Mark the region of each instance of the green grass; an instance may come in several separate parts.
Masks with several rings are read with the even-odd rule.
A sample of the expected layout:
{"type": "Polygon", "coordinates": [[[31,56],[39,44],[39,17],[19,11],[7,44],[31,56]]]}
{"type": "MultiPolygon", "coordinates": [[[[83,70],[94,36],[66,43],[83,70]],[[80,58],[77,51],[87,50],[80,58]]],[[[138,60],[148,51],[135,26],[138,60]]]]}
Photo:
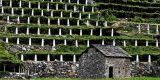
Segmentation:
{"type": "Polygon", "coordinates": [[[160,80],[160,78],[156,77],[133,77],[131,78],[118,78],[110,79],[112,78],[100,79],[85,79],[71,78],[36,78],[31,80],[160,80]]]}

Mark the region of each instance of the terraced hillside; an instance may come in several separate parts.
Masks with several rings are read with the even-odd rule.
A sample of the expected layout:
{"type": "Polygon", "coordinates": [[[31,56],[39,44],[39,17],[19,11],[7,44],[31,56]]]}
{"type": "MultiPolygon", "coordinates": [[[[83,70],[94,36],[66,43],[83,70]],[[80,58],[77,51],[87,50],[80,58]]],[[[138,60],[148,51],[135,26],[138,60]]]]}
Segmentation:
{"type": "Polygon", "coordinates": [[[141,61],[150,62],[158,59],[158,55],[160,54],[159,42],[160,20],[160,2],[155,0],[0,0],[0,34],[1,44],[4,44],[1,50],[5,50],[12,58],[7,55],[1,55],[5,53],[2,52],[0,56],[3,57],[1,61],[9,61],[14,61],[18,62],[30,60],[37,61],[53,61],[56,59],[62,61],[72,61],[76,62],[80,54],[88,47],[92,44],[98,44],[107,45],[120,46],[133,56],[133,61],[141,61]]]}

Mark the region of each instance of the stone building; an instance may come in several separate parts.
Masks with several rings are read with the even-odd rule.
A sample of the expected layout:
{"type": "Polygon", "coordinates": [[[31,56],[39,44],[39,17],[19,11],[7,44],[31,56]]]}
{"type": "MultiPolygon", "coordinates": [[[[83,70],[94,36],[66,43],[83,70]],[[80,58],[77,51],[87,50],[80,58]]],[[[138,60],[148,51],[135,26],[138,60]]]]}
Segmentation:
{"type": "Polygon", "coordinates": [[[101,78],[110,77],[108,78],[117,77],[130,77],[130,57],[127,53],[126,51],[125,51],[121,48],[120,47],[100,45],[95,44],[95,45],[90,46],[89,48],[85,50],[79,59],[79,69],[78,74],[79,72],[79,77],[84,78],[101,78]]]}

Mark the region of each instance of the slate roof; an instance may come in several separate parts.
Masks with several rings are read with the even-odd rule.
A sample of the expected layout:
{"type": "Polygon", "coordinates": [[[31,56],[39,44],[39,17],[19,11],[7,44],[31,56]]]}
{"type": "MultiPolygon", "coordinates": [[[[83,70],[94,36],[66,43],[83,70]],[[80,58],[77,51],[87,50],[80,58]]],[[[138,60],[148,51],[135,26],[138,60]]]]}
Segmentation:
{"type": "Polygon", "coordinates": [[[91,45],[97,49],[106,56],[109,57],[131,57],[129,54],[120,47],[116,46],[104,45],[96,44],[91,45]]]}

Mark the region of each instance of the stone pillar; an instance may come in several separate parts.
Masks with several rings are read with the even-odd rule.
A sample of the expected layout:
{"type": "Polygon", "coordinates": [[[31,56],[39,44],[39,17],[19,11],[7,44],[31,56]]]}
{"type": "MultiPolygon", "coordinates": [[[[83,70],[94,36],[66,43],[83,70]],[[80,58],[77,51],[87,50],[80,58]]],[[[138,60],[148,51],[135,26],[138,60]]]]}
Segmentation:
{"type": "Polygon", "coordinates": [[[112,27],[111,33],[111,37],[115,36],[114,35],[114,29],[112,27]]]}
{"type": "Polygon", "coordinates": [[[87,41],[87,47],[91,46],[90,45],[90,41],[88,39],[87,41]]]}
{"type": "Polygon", "coordinates": [[[16,27],[15,32],[15,34],[18,34],[18,27],[16,27]]]}
{"type": "Polygon", "coordinates": [[[32,9],[32,13],[31,16],[34,16],[34,9],[32,9]]]}
{"type": "Polygon", "coordinates": [[[156,42],[156,47],[159,47],[159,44],[157,43],[159,43],[157,39],[156,42]]]}
{"type": "Polygon", "coordinates": [[[24,9],[22,7],[21,15],[24,16],[24,9]]]}
{"type": "Polygon", "coordinates": [[[84,7],[83,5],[82,8],[82,12],[85,12],[84,7]]]}
{"type": "Polygon", "coordinates": [[[103,46],[105,43],[103,38],[102,43],[103,46]]]}
{"type": "Polygon", "coordinates": [[[115,46],[116,42],[115,43],[115,39],[113,39],[113,46],[115,46]]]}
{"type": "Polygon", "coordinates": [[[12,8],[11,11],[11,15],[14,16],[14,8],[12,8]]]}
{"type": "Polygon", "coordinates": [[[21,61],[24,61],[24,56],[25,55],[21,54],[21,61]]]}
{"type": "Polygon", "coordinates": [[[40,28],[38,28],[37,31],[37,35],[40,35],[40,28]]]}
{"type": "Polygon", "coordinates": [[[55,41],[54,39],[53,41],[53,47],[55,47],[56,46],[55,41]]]}
{"type": "Polygon", "coordinates": [[[65,11],[67,11],[67,4],[65,4],[65,11]]]}
{"type": "Polygon", "coordinates": [[[38,2],[38,9],[40,9],[40,2],[38,2]]]}
{"type": "Polygon", "coordinates": [[[104,22],[104,27],[107,27],[108,25],[107,21],[104,22]]]}
{"type": "Polygon", "coordinates": [[[100,36],[102,36],[102,28],[100,28],[100,36]]]}
{"type": "Polygon", "coordinates": [[[47,61],[50,61],[50,54],[48,54],[47,57],[47,61]]]}
{"type": "Polygon", "coordinates": [[[159,28],[157,24],[156,27],[156,34],[159,34],[159,28]]]}
{"type": "Polygon", "coordinates": [[[79,18],[81,21],[81,13],[79,13],[79,18]]]}
{"type": "Polygon", "coordinates": [[[80,29],[80,36],[84,35],[83,34],[82,29],[80,29]]]}
{"type": "Polygon", "coordinates": [[[150,34],[150,25],[148,23],[147,28],[147,33],[150,34]]]}
{"type": "Polygon", "coordinates": [[[44,39],[42,39],[41,44],[42,48],[44,45],[44,39]]]}
{"type": "Polygon", "coordinates": [[[53,9],[50,14],[51,17],[53,17],[53,9]]]}
{"type": "Polygon", "coordinates": [[[69,29],[70,33],[68,34],[72,35],[72,29],[69,29]]]}
{"type": "Polygon", "coordinates": [[[77,0],[77,4],[79,4],[79,0],[77,0]]]}
{"type": "Polygon", "coordinates": [[[94,7],[92,5],[92,13],[94,13],[94,7]]]}
{"type": "Polygon", "coordinates": [[[1,13],[4,14],[4,9],[5,8],[1,7],[1,13]]]}
{"type": "Polygon", "coordinates": [[[45,11],[41,10],[41,16],[44,16],[44,12],[45,11]]]}
{"type": "Polygon", "coordinates": [[[27,22],[29,25],[30,23],[30,17],[28,17],[27,22]]]}
{"type": "Polygon", "coordinates": [[[18,25],[20,23],[20,19],[18,15],[17,20],[18,25]]]}
{"type": "Polygon", "coordinates": [[[90,30],[90,35],[93,35],[93,29],[90,30]]]}
{"type": "Polygon", "coordinates": [[[23,7],[22,6],[22,4],[21,0],[20,0],[19,4],[19,8],[23,7]]]}
{"type": "Polygon", "coordinates": [[[61,37],[62,33],[61,31],[62,31],[60,27],[59,29],[59,34],[61,37]]]}
{"type": "Polygon", "coordinates": [[[78,40],[75,41],[75,46],[78,47],[78,40]]]}
{"type": "Polygon", "coordinates": [[[10,0],[10,7],[12,7],[12,0],[10,0]]]}
{"type": "Polygon", "coordinates": [[[11,17],[7,16],[7,23],[10,23],[10,18],[11,17]]]}
{"type": "Polygon", "coordinates": [[[88,5],[88,0],[85,0],[85,4],[88,5]]]}
{"type": "Polygon", "coordinates": [[[137,46],[137,40],[135,40],[135,46],[137,46]]]}
{"type": "Polygon", "coordinates": [[[73,62],[76,63],[76,55],[73,55],[73,62]]]}
{"type": "Polygon", "coordinates": [[[47,11],[51,10],[50,9],[50,6],[48,2],[47,4],[47,11]]]}
{"type": "Polygon", "coordinates": [[[148,63],[151,64],[151,55],[148,55],[148,63]]]}
{"type": "Polygon", "coordinates": [[[68,3],[72,3],[70,2],[72,1],[68,0],[68,3]]]}
{"type": "Polygon", "coordinates": [[[67,26],[70,26],[70,22],[68,18],[67,21],[67,26]]]}
{"type": "Polygon", "coordinates": [[[53,2],[53,0],[50,1],[53,2]]]}
{"type": "Polygon", "coordinates": [[[35,54],[34,59],[34,61],[37,61],[37,54],[35,54]]]}
{"type": "Polygon", "coordinates": [[[64,43],[64,45],[67,45],[67,42],[65,38],[64,43]]]}
{"type": "Polygon", "coordinates": [[[9,41],[7,37],[6,36],[6,41],[4,42],[9,43],[9,41]]]}
{"type": "Polygon", "coordinates": [[[124,39],[123,44],[123,46],[126,46],[126,41],[124,39]]]}
{"type": "Polygon", "coordinates": [[[29,1],[28,7],[31,8],[31,1],[29,1]]]}
{"type": "Polygon", "coordinates": [[[89,12],[88,17],[89,20],[91,16],[89,12]]]}
{"type": "Polygon", "coordinates": [[[77,26],[79,26],[79,20],[77,20],[77,26]]]}
{"type": "Polygon", "coordinates": [[[70,12],[70,18],[72,18],[72,12],[70,12]]]}
{"type": "Polygon", "coordinates": [[[60,17],[62,18],[63,16],[63,12],[61,11],[60,17]]]}
{"type": "Polygon", "coordinates": [[[63,62],[63,55],[60,55],[60,61],[63,62]]]}
{"type": "Polygon", "coordinates": [[[58,10],[58,4],[56,4],[56,10],[58,10]]]}
{"type": "Polygon", "coordinates": [[[17,45],[19,45],[19,38],[17,38],[17,45]]]}
{"type": "Polygon", "coordinates": [[[99,26],[98,21],[96,21],[96,26],[99,26]]]}
{"type": "Polygon", "coordinates": [[[32,43],[31,42],[31,38],[29,38],[29,45],[30,47],[32,43]]]}
{"type": "Polygon", "coordinates": [[[58,18],[57,24],[60,25],[60,19],[58,18]]]}
{"type": "Polygon", "coordinates": [[[29,35],[29,27],[27,27],[27,29],[26,34],[29,35]]]}
{"type": "Polygon", "coordinates": [[[38,18],[37,22],[39,26],[41,25],[40,20],[40,18],[38,18]]]}
{"type": "Polygon", "coordinates": [[[74,7],[74,12],[76,12],[77,8],[75,4],[74,7]]]}
{"type": "Polygon", "coordinates": [[[4,5],[1,4],[3,4],[2,1],[3,0],[0,0],[0,7],[4,5]]]}
{"type": "Polygon", "coordinates": [[[141,33],[141,25],[139,23],[138,28],[138,32],[141,33]]]}
{"type": "Polygon", "coordinates": [[[48,25],[50,25],[50,18],[48,18],[48,25]]]}
{"type": "Polygon", "coordinates": [[[49,27],[48,32],[49,37],[51,34],[51,29],[49,27]]]}
{"type": "Polygon", "coordinates": [[[90,25],[88,20],[87,19],[87,24],[85,25],[89,26],[90,25]]]}
{"type": "Polygon", "coordinates": [[[146,41],[146,46],[148,46],[148,41],[146,41]]]}
{"type": "Polygon", "coordinates": [[[136,55],[136,62],[139,63],[139,55],[136,55]]]}

